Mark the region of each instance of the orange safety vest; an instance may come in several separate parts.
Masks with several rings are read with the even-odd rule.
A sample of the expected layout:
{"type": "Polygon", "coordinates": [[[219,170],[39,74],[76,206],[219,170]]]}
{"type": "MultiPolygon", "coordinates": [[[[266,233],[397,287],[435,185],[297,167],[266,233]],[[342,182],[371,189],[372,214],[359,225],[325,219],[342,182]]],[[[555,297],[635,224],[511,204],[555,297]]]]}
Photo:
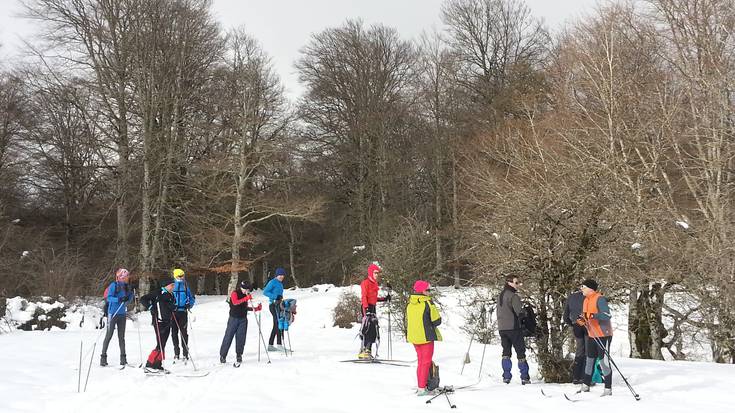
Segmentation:
{"type": "Polygon", "coordinates": [[[589,337],[605,337],[612,336],[612,325],[610,320],[598,320],[592,318],[592,314],[597,314],[599,311],[597,303],[600,296],[602,295],[598,292],[594,292],[585,298],[583,305],[583,313],[587,321],[586,327],[589,337]]]}

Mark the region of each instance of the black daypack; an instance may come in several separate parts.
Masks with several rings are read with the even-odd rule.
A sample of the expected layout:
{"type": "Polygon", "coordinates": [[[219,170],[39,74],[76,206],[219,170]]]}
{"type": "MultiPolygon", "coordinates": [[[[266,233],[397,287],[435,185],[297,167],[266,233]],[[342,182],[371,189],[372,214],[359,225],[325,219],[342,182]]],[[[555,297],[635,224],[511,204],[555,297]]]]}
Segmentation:
{"type": "Polygon", "coordinates": [[[530,303],[526,303],[523,307],[523,313],[520,319],[521,327],[525,338],[526,337],[538,337],[536,315],[532,305],[530,303]]]}
{"type": "Polygon", "coordinates": [[[437,389],[440,384],[439,369],[438,365],[433,362],[430,367],[428,379],[426,387],[426,391],[431,391],[437,389]]]}

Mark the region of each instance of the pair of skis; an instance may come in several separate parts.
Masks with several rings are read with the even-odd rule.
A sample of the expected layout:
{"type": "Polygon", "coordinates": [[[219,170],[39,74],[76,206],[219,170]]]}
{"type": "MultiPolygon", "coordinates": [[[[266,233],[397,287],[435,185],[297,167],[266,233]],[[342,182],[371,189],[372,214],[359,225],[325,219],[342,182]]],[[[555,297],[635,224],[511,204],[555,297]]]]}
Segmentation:
{"type": "Polygon", "coordinates": [[[367,359],[359,359],[341,360],[340,362],[346,362],[358,364],[381,364],[394,366],[409,367],[408,361],[395,360],[374,358],[367,359]]]}
{"type": "Polygon", "coordinates": [[[163,369],[152,369],[145,366],[144,370],[145,376],[161,376],[172,375],[178,377],[194,378],[203,377],[207,376],[211,371],[204,371],[178,372],[172,372],[171,370],[163,369]]]}
{"type": "MultiPolygon", "coordinates": [[[[591,398],[586,398],[588,397],[583,398],[582,399],[580,395],[583,393],[581,391],[577,391],[571,394],[563,393],[562,393],[564,397],[567,401],[575,403],[587,400],[594,400],[591,398]]],[[[542,389],[541,388],[541,393],[544,397],[549,398],[555,397],[552,395],[548,394],[542,389]]]]}

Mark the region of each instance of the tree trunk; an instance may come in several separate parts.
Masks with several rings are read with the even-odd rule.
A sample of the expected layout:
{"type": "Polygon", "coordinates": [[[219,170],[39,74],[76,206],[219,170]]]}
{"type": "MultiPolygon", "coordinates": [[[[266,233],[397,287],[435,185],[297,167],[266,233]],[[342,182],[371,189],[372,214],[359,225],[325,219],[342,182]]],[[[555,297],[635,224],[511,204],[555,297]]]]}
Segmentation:
{"type": "Polygon", "coordinates": [[[198,276],[197,281],[197,295],[203,295],[205,294],[206,282],[206,276],[207,275],[203,274],[198,276]]]}
{"type": "Polygon", "coordinates": [[[128,185],[130,181],[128,178],[129,171],[128,160],[130,151],[128,142],[127,119],[127,108],[125,104],[125,98],[123,94],[123,97],[117,99],[120,107],[117,121],[118,131],[118,166],[116,178],[116,213],[117,223],[116,246],[116,261],[117,265],[131,265],[127,263],[128,257],[128,219],[126,207],[126,197],[125,195],[128,191],[128,185]]]}
{"type": "Polygon", "coordinates": [[[630,348],[630,352],[629,357],[634,358],[641,358],[641,356],[637,343],[639,323],[638,298],[638,289],[632,286],[629,294],[628,325],[628,336],[630,348]]]}
{"type": "Polygon", "coordinates": [[[289,235],[290,236],[289,241],[289,260],[291,275],[294,281],[294,285],[299,289],[299,284],[298,279],[296,275],[295,267],[294,250],[296,241],[293,226],[290,221],[288,223],[289,235]]]}
{"type": "Polygon", "coordinates": [[[457,255],[458,243],[458,194],[457,192],[458,188],[457,181],[456,160],[454,152],[452,150],[452,258],[452,271],[454,279],[454,284],[455,288],[460,288],[460,279],[459,264],[457,255]]]}

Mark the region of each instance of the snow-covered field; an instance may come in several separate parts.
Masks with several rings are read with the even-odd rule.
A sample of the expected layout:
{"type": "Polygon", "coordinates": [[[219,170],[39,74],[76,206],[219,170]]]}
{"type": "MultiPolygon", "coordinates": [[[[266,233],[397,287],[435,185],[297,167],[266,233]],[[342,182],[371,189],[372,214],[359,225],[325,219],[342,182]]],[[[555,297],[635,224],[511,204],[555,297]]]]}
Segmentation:
{"type": "MultiPolygon", "coordinates": [[[[101,337],[97,344],[86,393],[77,393],[80,340],[84,342],[84,373],[89,362],[89,352],[99,333],[90,321],[81,329],[73,322],[67,330],[22,332],[18,331],[0,335],[0,412],[226,412],[363,412],[398,413],[451,410],[443,397],[426,406],[426,398],[415,397],[415,363],[408,367],[343,363],[338,361],[355,358],[358,348],[357,329],[332,328],[331,313],[343,288],[321,287],[316,290],[308,289],[286,291],[285,297],[298,299],[298,314],[290,332],[294,354],[270,353],[272,363],[268,364],[264,353],[258,363],[258,327],[251,314],[243,366],[238,369],[218,364],[218,351],[227,320],[228,308],[223,296],[199,296],[190,331],[193,358],[199,370],[212,372],[205,377],[190,378],[171,375],[156,377],[147,376],[138,368],[117,369],[118,351],[116,335],[112,340],[108,354],[111,367],[98,367],[101,337]]],[[[525,412],[565,412],[586,409],[596,412],[691,412],[696,409],[709,413],[730,412],[735,408],[735,366],[692,362],[665,362],[627,359],[620,353],[627,350],[622,334],[617,334],[613,357],[643,399],[635,401],[619,376],[614,374],[613,397],[600,399],[601,388],[595,387],[582,403],[570,403],[563,398],[562,392],[573,392],[573,386],[536,383],[521,387],[514,370],[514,381],[509,385],[502,384],[500,377],[500,346],[487,345],[481,382],[477,385],[450,395],[458,410],[472,412],[510,411],[525,412]],[[542,388],[553,397],[547,398],[540,393],[542,388]]],[[[461,312],[456,310],[457,292],[444,289],[442,333],[445,341],[436,344],[435,361],[441,366],[441,384],[459,386],[477,381],[483,347],[474,343],[463,377],[459,374],[469,339],[460,329],[464,321],[461,312]]],[[[140,342],[144,358],[155,345],[149,314],[143,313],[140,324],[129,321],[126,334],[128,361],[137,366],[141,361],[140,342]],[[137,338],[139,325],[142,342],[137,338]]],[[[393,344],[394,360],[416,360],[414,349],[395,335],[393,344]]],[[[174,373],[193,370],[192,363],[171,365],[168,359],[165,363],[174,373]]],[[[263,311],[264,336],[270,331],[270,314],[263,311]]],[[[381,355],[385,355],[388,330],[384,327],[381,355]]],[[[227,361],[234,361],[234,343],[227,361]]],[[[536,379],[536,365],[532,361],[532,378],[536,379]]],[[[173,353],[170,340],[166,351],[173,353]]],[[[256,300],[266,302],[258,292],[256,300]]]]}

